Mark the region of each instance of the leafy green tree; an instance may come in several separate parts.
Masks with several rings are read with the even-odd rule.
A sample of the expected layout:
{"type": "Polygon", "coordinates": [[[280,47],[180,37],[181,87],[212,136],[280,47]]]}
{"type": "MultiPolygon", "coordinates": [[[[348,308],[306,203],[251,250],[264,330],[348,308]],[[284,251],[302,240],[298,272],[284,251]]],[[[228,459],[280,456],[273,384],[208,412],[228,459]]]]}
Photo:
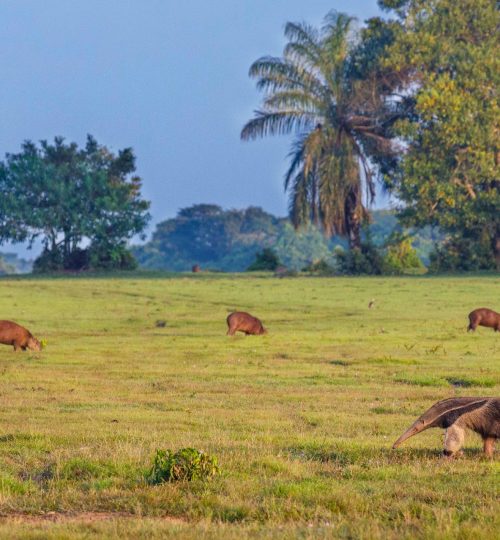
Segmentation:
{"type": "Polygon", "coordinates": [[[265,248],[261,251],[256,253],[255,261],[248,267],[247,271],[273,271],[277,269],[280,265],[280,261],[278,256],[274,250],[270,248],[265,248]]]}
{"type": "Polygon", "coordinates": [[[381,250],[369,241],[365,241],[360,249],[345,251],[340,248],[335,249],[336,260],[335,260],[337,273],[352,275],[366,274],[367,275],[379,275],[383,273],[384,267],[384,262],[381,250]]]}
{"type": "Polygon", "coordinates": [[[386,246],[386,251],[383,263],[383,271],[387,274],[401,274],[409,271],[418,272],[423,272],[425,268],[415,249],[412,244],[412,238],[405,234],[395,233],[388,239],[386,246]]]}
{"type": "MultiPolygon", "coordinates": [[[[374,169],[368,157],[374,153],[390,155],[393,151],[387,129],[397,118],[398,103],[388,101],[384,95],[390,80],[382,80],[373,60],[367,53],[368,47],[356,50],[357,38],[352,17],[332,11],[325,18],[323,27],[319,30],[305,23],[287,23],[284,34],[288,40],[282,58],[262,57],[250,67],[250,76],[257,79],[257,87],[265,93],[262,106],[244,127],[241,134],[244,140],[278,134],[296,134],[290,154],[290,165],[285,177],[285,188],[289,193],[289,204],[291,220],[296,227],[311,222],[321,227],[327,236],[343,235],[348,237],[350,247],[359,249],[361,245],[361,226],[368,216],[362,196],[365,190],[369,200],[373,200],[375,193],[374,169]]],[[[384,43],[380,37],[376,43],[384,43]]]]}
{"type": "Polygon", "coordinates": [[[323,260],[327,263],[333,264],[333,255],[332,248],[336,245],[345,243],[337,237],[327,240],[317,227],[311,224],[306,225],[297,230],[288,222],[285,222],[273,246],[283,265],[290,269],[299,270],[318,260],[323,260]]]}
{"type": "Polygon", "coordinates": [[[498,93],[500,79],[499,4],[494,0],[379,0],[379,5],[395,14],[399,27],[389,48],[386,65],[396,71],[406,72],[406,82],[401,91],[414,99],[414,106],[406,118],[398,124],[398,134],[405,142],[407,151],[387,180],[388,185],[404,204],[400,214],[404,224],[420,227],[427,225],[438,226],[448,237],[433,258],[433,267],[461,270],[500,267],[500,197],[499,162],[500,111],[498,93]]]}
{"type": "Polygon", "coordinates": [[[147,201],[142,200],[140,195],[141,179],[131,174],[135,171],[135,157],[131,148],[119,151],[117,155],[97,143],[95,139],[88,135],[85,147],[80,149],[75,143],[66,144],[63,138],[57,136],[52,144],[42,140],[39,146],[29,141],[25,142],[20,153],[7,155],[5,161],[0,164],[0,241],[27,242],[32,245],[36,238],[40,238],[44,247],[43,253],[35,263],[35,270],[79,269],[89,267],[127,267],[134,263],[125,247],[125,242],[134,235],[142,232],[149,218],[147,201]],[[82,248],[83,241],[89,246],[82,248]]]}

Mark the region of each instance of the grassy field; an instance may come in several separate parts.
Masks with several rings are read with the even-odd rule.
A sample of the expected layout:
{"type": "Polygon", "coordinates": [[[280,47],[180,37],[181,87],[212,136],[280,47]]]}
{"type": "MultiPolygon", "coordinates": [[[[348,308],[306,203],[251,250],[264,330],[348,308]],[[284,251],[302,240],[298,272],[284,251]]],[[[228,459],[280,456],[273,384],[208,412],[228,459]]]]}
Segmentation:
{"type": "Polygon", "coordinates": [[[93,534],[113,538],[430,538],[497,539],[500,531],[500,448],[492,461],[482,457],[480,437],[470,433],[462,458],[442,460],[442,430],[428,430],[393,452],[390,444],[433,402],[451,396],[500,395],[500,335],[487,328],[467,335],[467,312],[485,305],[500,310],[500,280],[498,276],[426,278],[285,278],[225,274],[186,276],[135,275],[125,278],[0,279],[0,318],[15,320],[49,343],[42,353],[14,353],[10,347],[0,347],[0,538],[87,538],[93,534]],[[217,456],[222,474],[210,482],[173,483],[150,487],[143,479],[157,448],[178,449],[189,445],[217,456]],[[233,309],[248,310],[261,318],[269,330],[269,335],[226,337],[225,317],[233,309]],[[167,322],[163,329],[155,325],[159,319],[167,322]]]}

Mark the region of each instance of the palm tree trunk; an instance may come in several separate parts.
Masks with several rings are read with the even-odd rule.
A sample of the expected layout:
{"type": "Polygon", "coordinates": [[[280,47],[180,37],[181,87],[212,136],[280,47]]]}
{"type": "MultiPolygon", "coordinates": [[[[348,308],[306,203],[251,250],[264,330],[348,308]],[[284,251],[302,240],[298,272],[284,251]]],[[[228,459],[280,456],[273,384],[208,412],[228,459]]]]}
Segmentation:
{"type": "Polygon", "coordinates": [[[359,200],[360,194],[359,186],[351,188],[345,202],[345,212],[346,228],[348,239],[350,249],[361,249],[361,227],[362,223],[359,200]]]}
{"type": "Polygon", "coordinates": [[[500,271],[500,234],[496,234],[493,239],[492,242],[494,256],[496,264],[496,268],[500,271]]]}

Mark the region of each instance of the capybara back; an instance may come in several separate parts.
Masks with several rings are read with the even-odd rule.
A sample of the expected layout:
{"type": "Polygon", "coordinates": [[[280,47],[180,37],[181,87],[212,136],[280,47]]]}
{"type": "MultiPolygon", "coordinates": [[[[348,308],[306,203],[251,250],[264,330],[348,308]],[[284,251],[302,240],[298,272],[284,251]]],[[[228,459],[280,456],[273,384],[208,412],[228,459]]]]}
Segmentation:
{"type": "Polygon", "coordinates": [[[15,351],[20,349],[25,350],[27,349],[39,351],[41,350],[41,344],[27,329],[12,321],[4,320],[0,320],[0,343],[8,345],[12,345],[15,351]]]}
{"type": "Polygon", "coordinates": [[[226,335],[234,335],[236,331],[241,331],[248,335],[260,335],[266,333],[267,331],[263,326],[259,319],[245,312],[232,312],[227,318],[228,331],[226,335]]]}

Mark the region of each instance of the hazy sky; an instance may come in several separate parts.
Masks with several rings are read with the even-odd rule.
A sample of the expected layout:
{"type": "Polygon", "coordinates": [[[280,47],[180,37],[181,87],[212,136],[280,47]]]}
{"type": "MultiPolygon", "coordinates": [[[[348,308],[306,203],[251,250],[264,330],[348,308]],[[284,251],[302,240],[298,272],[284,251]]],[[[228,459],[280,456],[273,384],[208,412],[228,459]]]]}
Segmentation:
{"type": "Polygon", "coordinates": [[[152,202],[152,224],[174,215],[179,208],[202,202],[237,208],[255,204],[277,215],[285,215],[287,206],[282,184],[290,138],[269,138],[255,142],[241,142],[239,136],[242,127],[262,100],[248,74],[250,63],[265,54],[280,55],[284,44],[283,27],[287,21],[306,21],[319,26],[324,15],[332,8],[354,15],[361,21],[379,13],[375,0],[0,0],[0,158],[7,152],[17,152],[23,139],[51,139],[57,134],[82,144],[88,132],[114,150],[130,146],[136,151],[138,172],[143,179],[143,195],[152,202]]]}

